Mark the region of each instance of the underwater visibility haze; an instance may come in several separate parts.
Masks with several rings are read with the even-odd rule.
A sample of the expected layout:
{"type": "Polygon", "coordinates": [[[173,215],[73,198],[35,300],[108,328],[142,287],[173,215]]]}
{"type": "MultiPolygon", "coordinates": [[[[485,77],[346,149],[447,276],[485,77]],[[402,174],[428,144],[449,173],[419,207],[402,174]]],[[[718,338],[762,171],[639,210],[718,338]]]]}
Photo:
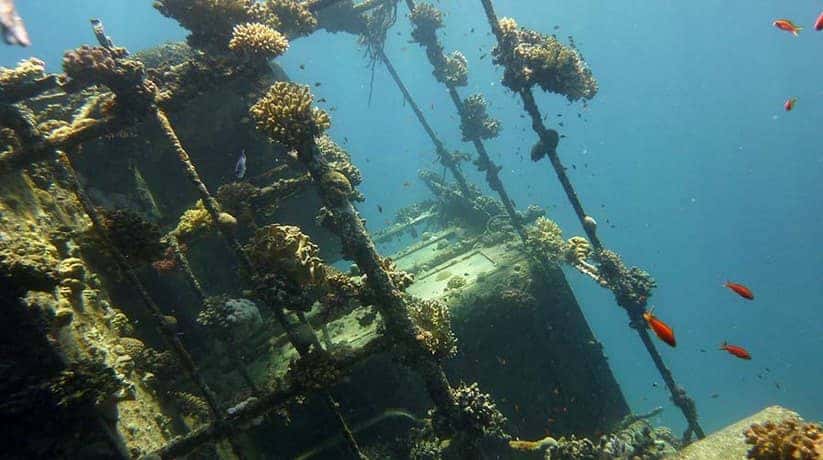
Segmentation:
{"type": "Polygon", "coordinates": [[[0,458],[501,459],[823,459],[823,199],[823,5],[819,2],[652,2],[505,0],[205,0],[107,1],[0,0],[0,293],[0,458]]]}

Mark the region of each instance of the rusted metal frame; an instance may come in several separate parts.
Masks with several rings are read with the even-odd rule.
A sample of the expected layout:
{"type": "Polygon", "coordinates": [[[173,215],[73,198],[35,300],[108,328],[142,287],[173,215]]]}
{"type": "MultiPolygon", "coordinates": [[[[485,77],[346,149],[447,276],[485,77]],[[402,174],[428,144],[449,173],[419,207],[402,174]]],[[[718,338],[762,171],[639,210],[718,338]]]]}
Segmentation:
{"type": "MultiPolygon", "coordinates": [[[[597,249],[602,249],[602,244],[596,234],[596,228],[589,223],[581,202],[574,189],[568,177],[557,153],[556,148],[559,141],[559,136],[556,131],[545,126],[530,88],[524,88],[517,92],[523,102],[524,108],[530,116],[533,129],[546,149],[553,168],[580,222],[593,246],[597,249]]],[[[689,426],[687,433],[692,432],[699,438],[706,437],[698,422],[695,403],[675,381],[669,369],[667,368],[643,324],[642,314],[645,308],[645,301],[631,305],[621,305],[626,311],[639,336],[662,378],[664,379],[671,394],[672,401],[678,406],[686,419],[689,426]]],[[[493,7],[492,0],[480,0],[482,4],[490,26],[500,47],[503,40],[497,17],[493,7]]]]}

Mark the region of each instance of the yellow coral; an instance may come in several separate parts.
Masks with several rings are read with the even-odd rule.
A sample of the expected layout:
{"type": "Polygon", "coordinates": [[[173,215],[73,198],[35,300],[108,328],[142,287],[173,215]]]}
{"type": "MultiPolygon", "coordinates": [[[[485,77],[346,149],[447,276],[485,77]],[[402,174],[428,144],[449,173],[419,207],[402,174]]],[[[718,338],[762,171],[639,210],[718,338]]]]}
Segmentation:
{"type": "Polygon", "coordinates": [[[295,0],[266,0],[265,5],[266,9],[273,15],[277,17],[280,24],[280,28],[286,35],[291,37],[308,35],[313,32],[317,25],[317,20],[307,7],[304,2],[299,2],[295,0]]]}
{"type": "Polygon", "coordinates": [[[591,245],[586,238],[579,236],[573,236],[567,241],[566,260],[570,263],[574,263],[580,261],[585,261],[590,255],[592,251],[591,245]]]}
{"type": "Polygon", "coordinates": [[[235,26],[233,30],[232,37],[229,43],[229,49],[242,54],[261,56],[269,58],[280,56],[288,49],[289,43],[285,36],[279,32],[263,24],[257,23],[247,23],[235,26]]]}
{"type": "Polygon", "coordinates": [[[411,302],[408,309],[410,318],[417,328],[416,338],[435,358],[442,359],[453,356],[457,350],[457,339],[452,331],[450,313],[447,305],[441,301],[416,299],[411,302]]]}
{"type": "Polygon", "coordinates": [[[185,211],[180,218],[176,227],[171,233],[181,239],[186,239],[208,230],[212,227],[212,221],[210,215],[204,206],[202,200],[198,200],[194,207],[185,211]]]}
{"type": "Polygon", "coordinates": [[[546,91],[564,95],[570,101],[593,98],[598,90],[597,82],[582,56],[574,46],[573,42],[569,45],[564,45],[554,36],[544,35],[518,26],[514,19],[504,18],[499,21],[501,36],[500,44],[493,52],[495,62],[504,65],[505,69],[503,84],[516,91],[536,84],[546,91]]]}
{"type": "Polygon", "coordinates": [[[414,26],[412,33],[412,37],[420,44],[427,44],[436,42],[436,30],[443,26],[443,14],[431,4],[426,2],[416,4],[410,15],[410,20],[414,26]]]}
{"type": "Polygon", "coordinates": [[[504,36],[510,36],[516,33],[518,29],[518,25],[516,21],[512,18],[504,17],[499,20],[498,23],[501,31],[504,36]]]}
{"type": "Polygon", "coordinates": [[[9,87],[19,85],[26,82],[41,78],[45,75],[45,63],[37,58],[29,58],[18,63],[16,67],[12,69],[4,67],[0,67],[0,87],[9,87]]]}
{"type": "Polygon", "coordinates": [[[466,86],[468,81],[468,62],[464,55],[459,51],[455,51],[445,57],[443,65],[435,69],[433,73],[437,80],[443,83],[455,86],[466,86]]]}
{"type": "Polygon", "coordinates": [[[258,102],[251,107],[250,114],[256,122],[258,129],[264,132],[274,140],[289,148],[299,148],[330,126],[330,120],[327,113],[311,105],[313,101],[313,96],[307,86],[284,82],[276,82],[258,102]]]}
{"type": "Polygon", "coordinates": [[[564,259],[567,249],[567,243],[563,238],[561,229],[555,222],[541,216],[535,222],[531,228],[527,230],[527,244],[534,250],[539,252],[552,262],[557,263],[564,259]]]}
{"type": "Polygon", "coordinates": [[[803,423],[799,420],[791,418],[778,424],[768,421],[762,424],[753,424],[745,433],[747,443],[755,445],[748,452],[747,457],[758,460],[778,460],[787,459],[810,460],[823,458],[823,429],[819,424],[809,423],[803,423]]]}
{"type": "Polygon", "coordinates": [[[258,230],[246,248],[250,258],[256,267],[260,270],[284,275],[300,285],[310,284],[319,285],[323,283],[325,278],[325,268],[322,260],[319,256],[319,248],[306,235],[301,232],[299,227],[271,224],[258,230]]]}

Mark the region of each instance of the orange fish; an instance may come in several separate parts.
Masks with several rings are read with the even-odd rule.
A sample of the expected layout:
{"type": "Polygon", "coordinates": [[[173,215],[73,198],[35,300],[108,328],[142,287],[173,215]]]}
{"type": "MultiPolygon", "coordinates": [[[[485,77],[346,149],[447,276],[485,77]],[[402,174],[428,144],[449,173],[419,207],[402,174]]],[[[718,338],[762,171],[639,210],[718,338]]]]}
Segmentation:
{"type": "Polygon", "coordinates": [[[742,297],[750,300],[754,300],[754,296],[751,290],[747,287],[741,284],[728,281],[723,285],[728,288],[742,297]]]}
{"type": "Polygon", "coordinates": [[[652,309],[643,313],[643,317],[646,321],[650,329],[652,329],[659,338],[670,346],[674,347],[676,346],[676,342],[673,329],[665,323],[657,318],[653,313],[653,307],[652,309]]]}
{"type": "Polygon", "coordinates": [[[818,31],[823,30],[823,14],[822,12],[815,22],[814,27],[815,30],[818,31]]]}
{"type": "Polygon", "coordinates": [[[752,360],[751,356],[747,350],[742,347],[734,345],[729,345],[725,340],[719,349],[724,350],[733,355],[741,359],[748,360],[752,360]]]}
{"type": "Polygon", "coordinates": [[[785,101],[784,106],[785,111],[791,111],[794,107],[798,98],[796,97],[791,97],[785,101]]]}
{"type": "Polygon", "coordinates": [[[803,28],[794,24],[791,20],[785,19],[778,19],[773,22],[774,26],[782,30],[790,32],[795,36],[797,36],[799,31],[803,30],[803,28]]]}

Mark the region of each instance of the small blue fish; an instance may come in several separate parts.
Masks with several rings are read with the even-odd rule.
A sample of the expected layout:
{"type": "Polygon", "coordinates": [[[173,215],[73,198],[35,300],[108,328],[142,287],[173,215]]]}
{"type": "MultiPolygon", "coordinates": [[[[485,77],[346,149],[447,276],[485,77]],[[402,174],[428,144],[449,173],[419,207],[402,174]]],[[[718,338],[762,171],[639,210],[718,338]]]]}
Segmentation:
{"type": "Polygon", "coordinates": [[[245,149],[243,149],[237,162],[235,168],[235,176],[237,180],[241,180],[245,177],[246,171],[246,160],[245,149]]]}

